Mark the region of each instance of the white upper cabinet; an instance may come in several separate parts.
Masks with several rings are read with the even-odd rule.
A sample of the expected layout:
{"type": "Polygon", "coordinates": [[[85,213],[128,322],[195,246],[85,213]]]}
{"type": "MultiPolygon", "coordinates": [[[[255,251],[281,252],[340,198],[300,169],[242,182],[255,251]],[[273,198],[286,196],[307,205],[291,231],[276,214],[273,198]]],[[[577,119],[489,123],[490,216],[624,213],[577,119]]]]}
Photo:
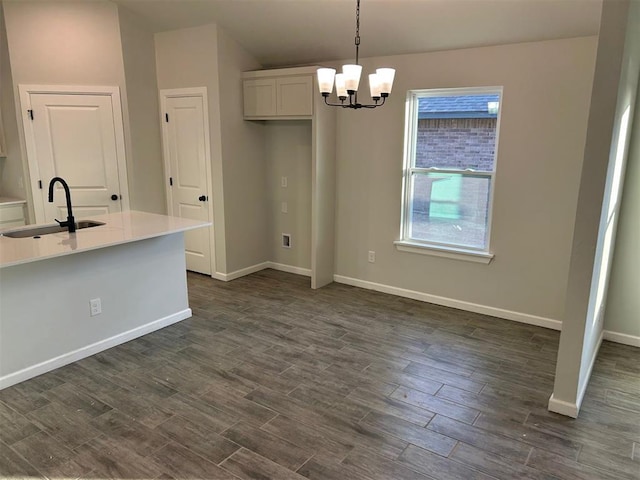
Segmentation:
{"type": "Polygon", "coordinates": [[[251,79],[243,81],[244,101],[244,117],[251,117],[276,116],[276,79],[251,79]]]}
{"type": "Polygon", "coordinates": [[[313,114],[313,91],[315,67],[303,67],[299,68],[246,72],[243,76],[244,106],[244,119],[283,119],[310,118],[313,114]]]}
{"type": "Polygon", "coordinates": [[[277,105],[276,114],[279,116],[311,116],[313,113],[313,76],[293,76],[291,77],[276,78],[276,93],[277,105]]]}

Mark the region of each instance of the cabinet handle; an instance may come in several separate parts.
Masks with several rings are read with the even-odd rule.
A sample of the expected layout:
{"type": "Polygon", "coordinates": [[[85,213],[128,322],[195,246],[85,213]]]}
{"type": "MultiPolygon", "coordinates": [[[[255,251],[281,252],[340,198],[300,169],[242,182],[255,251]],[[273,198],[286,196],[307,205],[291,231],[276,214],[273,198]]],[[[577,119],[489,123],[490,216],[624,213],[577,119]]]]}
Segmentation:
{"type": "Polygon", "coordinates": [[[203,202],[207,200],[207,197],[204,195],[200,195],[202,196],[198,197],[198,200],[203,202]]]}
{"type": "Polygon", "coordinates": [[[119,199],[119,195],[115,194],[112,194],[110,198],[111,198],[111,200],[115,201],[119,199]]]}

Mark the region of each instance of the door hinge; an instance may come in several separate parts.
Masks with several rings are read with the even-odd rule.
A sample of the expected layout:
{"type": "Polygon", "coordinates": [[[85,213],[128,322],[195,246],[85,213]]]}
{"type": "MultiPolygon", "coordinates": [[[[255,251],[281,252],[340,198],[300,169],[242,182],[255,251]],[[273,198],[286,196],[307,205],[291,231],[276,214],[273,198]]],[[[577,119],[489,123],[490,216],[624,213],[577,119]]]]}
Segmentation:
{"type": "Polygon", "coordinates": [[[27,111],[28,113],[28,115],[32,121],[34,118],[33,110],[32,109],[28,109],[27,111]]]}
{"type": "Polygon", "coordinates": [[[172,177],[169,177],[169,182],[170,186],[173,186],[173,181],[172,177]]]}
{"type": "Polygon", "coordinates": [[[42,183],[41,179],[40,181],[39,179],[38,182],[39,189],[42,189],[43,188],[42,183]]]}
{"type": "Polygon", "coordinates": [[[165,120],[168,124],[169,120],[169,116],[168,113],[165,113],[165,120]]]}

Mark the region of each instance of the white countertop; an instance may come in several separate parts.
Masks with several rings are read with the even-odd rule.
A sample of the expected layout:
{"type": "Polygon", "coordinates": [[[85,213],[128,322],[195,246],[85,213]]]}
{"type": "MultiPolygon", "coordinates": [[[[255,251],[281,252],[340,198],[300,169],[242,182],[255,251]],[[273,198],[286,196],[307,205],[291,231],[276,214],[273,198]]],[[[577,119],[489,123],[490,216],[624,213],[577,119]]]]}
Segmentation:
{"type": "MultiPolygon", "coordinates": [[[[113,246],[190,230],[211,225],[211,223],[181,218],[134,211],[93,216],[89,219],[106,223],[105,225],[79,230],[71,234],[66,232],[44,235],[37,239],[31,237],[23,238],[13,238],[0,236],[0,268],[27,263],[82,252],[113,246]]],[[[23,227],[6,229],[5,231],[21,230],[35,227],[37,225],[30,225],[23,227]]]]}

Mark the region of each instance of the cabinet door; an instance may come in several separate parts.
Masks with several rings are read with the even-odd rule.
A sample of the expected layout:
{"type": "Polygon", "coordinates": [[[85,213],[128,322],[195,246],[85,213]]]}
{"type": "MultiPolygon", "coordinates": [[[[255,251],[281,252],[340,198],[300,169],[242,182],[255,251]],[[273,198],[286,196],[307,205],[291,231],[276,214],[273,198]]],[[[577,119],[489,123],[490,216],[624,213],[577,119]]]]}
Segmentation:
{"type": "Polygon", "coordinates": [[[275,79],[253,79],[251,80],[244,80],[243,84],[244,96],[244,117],[276,116],[276,83],[275,79]]]}
{"type": "Polygon", "coordinates": [[[0,229],[11,227],[20,226],[25,224],[24,211],[24,204],[12,204],[10,205],[4,205],[0,206],[0,229]]]}
{"type": "Polygon", "coordinates": [[[313,99],[312,95],[313,83],[313,76],[294,76],[292,77],[284,77],[276,79],[277,93],[277,115],[282,116],[311,116],[313,113],[313,99]]]}

